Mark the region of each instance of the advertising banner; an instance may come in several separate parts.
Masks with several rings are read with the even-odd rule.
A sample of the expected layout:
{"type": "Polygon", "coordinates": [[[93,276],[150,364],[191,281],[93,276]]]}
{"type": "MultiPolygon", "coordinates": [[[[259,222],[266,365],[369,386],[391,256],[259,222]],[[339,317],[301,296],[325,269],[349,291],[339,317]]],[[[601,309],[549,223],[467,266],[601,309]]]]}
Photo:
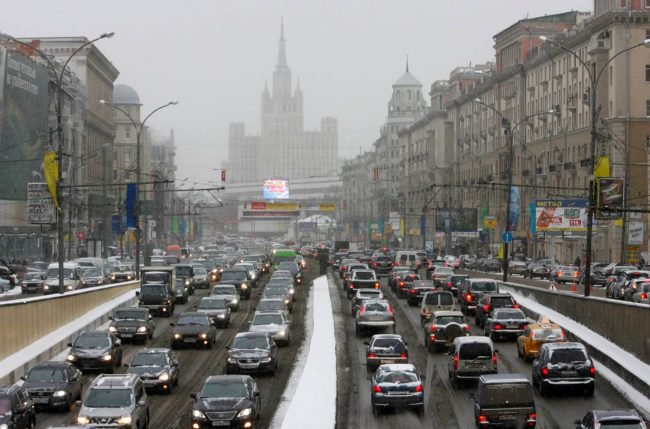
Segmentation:
{"type": "Polygon", "coordinates": [[[284,179],[266,179],[263,183],[263,198],[275,200],[276,199],[290,199],[289,184],[288,180],[284,179]]]}
{"type": "Polygon", "coordinates": [[[483,220],[483,228],[486,229],[493,230],[497,228],[497,221],[495,217],[493,216],[485,216],[483,220]]]}
{"type": "Polygon", "coordinates": [[[633,221],[635,222],[628,222],[628,244],[633,245],[639,245],[643,244],[644,224],[641,222],[633,221]]]}
{"type": "Polygon", "coordinates": [[[323,203],[319,204],[319,210],[322,211],[332,212],[336,211],[337,207],[335,203],[323,203]]]}
{"type": "Polygon", "coordinates": [[[435,219],[436,230],[439,231],[464,232],[477,232],[478,213],[477,209],[466,208],[468,209],[437,209],[435,219]]]}
{"type": "Polygon", "coordinates": [[[512,186],[510,194],[510,215],[509,213],[510,224],[509,231],[516,231],[518,224],[519,220],[520,204],[520,191],[518,186],[512,186]]]}
{"type": "Polygon", "coordinates": [[[586,231],[587,223],[587,199],[544,199],[536,201],[535,220],[535,231],[540,232],[563,231],[582,232],[586,231]]]}
{"type": "Polygon", "coordinates": [[[623,178],[613,177],[601,177],[596,179],[597,205],[595,215],[597,219],[612,219],[621,217],[620,209],[623,209],[625,183],[623,178]]]}
{"type": "Polygon", "coordinates": [[[27,200],[27,188],[25,184],[31,182],[45,182],[42,164],[43,152],[48,140],[48,73],[46,68],[17,52],[0,48],[0,129],[0,152],[5,160],[16,160],[2,165],[3,184],[0,188],[0,199],[15,200],[27,200]]]}
{"type": "Polygon", "coordinates": [[[28,223],[33,224],[52,224],[56,223],[56,210],[54,202],[50,194],[47,183],[28,183],[27,194],[27,215],[28,223]]]}

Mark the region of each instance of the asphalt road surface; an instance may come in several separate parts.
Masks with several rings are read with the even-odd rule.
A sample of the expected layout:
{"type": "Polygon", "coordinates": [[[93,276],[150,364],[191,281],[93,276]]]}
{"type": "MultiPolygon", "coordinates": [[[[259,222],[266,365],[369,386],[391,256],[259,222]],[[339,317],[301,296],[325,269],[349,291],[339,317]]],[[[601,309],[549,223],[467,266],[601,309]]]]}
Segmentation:
{"type": "MultiPolygon", "coordinates": [[[[419,307],[409,307],[406,300],[397,298],[390,290],[385,279],[381,280],[381,289],[392,303],[396,316],[396,332],[401,335],[408,344],[410,360],[424,376],[425,412],[421,417],[411,410],[403,409],[386,412],[374,417],[372,412],[370,397],[370,375],[365,366],[365,348],[363,341],[369,339],[356,337],[348,299],[343,291],[337,273],[332,273],[336,287],[330,287],[338,341],[337,356],[337,377],[339,381],[337,393],[337,414],[336,419],[338,428],[438,428],[443,429],[475,427],[472,395],[475,390],[475,383],[456,389],[450,383],[447,370],[448,356],[443,353],[428,352],[423,345],[423,330],[420,324],[419,307]]],[[[597,377],[595,395],[589,399],[575,394],[557,394],[543,399],[536,391],[534,397],[537,408],[538,428],[575,428],[575,419],[582,418],[590,409],[603,408],[634,408],[606,380],[597,377]]],[[[521,373],[531,378],[531,365],[518,358],[515,342],[497,342],[498,358],[498,371],[502,373],[521,373]]],[[[466,318],[472,329],[472,335],[482,335],[473,323],[473,318],[466,318]]]]}
{"type": "MultiPolygon", "coordinates": [[[[252,319],[255,307],[268,276],[265,276],[254,290],[250,300],[241,302],[239,311],[231,314],[231,326],[226,329],[217,329],[217,342],[211,350],[195,349],[185,349],[175,350],[180,362],[180,379],[172,394],[149,394],[150,429],[174,429],[190,427],[190,418],[193,401],[190,397],[190,393],[197,392],[207,376],[224,373],[227,354],[225,347],[239,331],[248,331],[248,321],[252,319]]],[[[308,293],[312,281],[318,274],[318,266],[314,261],[310,260],[304,273],[305,281],[304,285],[296,288],[297,297],[293,308],[291,345],[279,348],[280,363],[279,370],[275,376],[265,376],[255,377],[261,391],[262,405],[262,414],[259,421],[259,428],[268,428],[279,403],[292,370],[293,365],[304,339],[304,318],[308,293]]],[[[149,340],[146,346],[123,343],[124,351],[123,363],[129,363],[136,351],[143,347],[169,347],[171,331],[169,325],[182,311],[192,311],[202,296],[208,294],[209,290],[197,290],[197,294],[190,297],[188,304],[177,306],[174,318],[156,318],[156,331],[153,339],[149,340]]],[[[77,411],[73,409],[69,412],[38,412],[36,428],[47,428],[53,425],[76,423],[77,411]]],[[[83,376],[84,385],[88,386],[97,374],[88,374],[83,376]]],[[[115,372],[124,372],[124,368],[120,368],[115,372]]]]}

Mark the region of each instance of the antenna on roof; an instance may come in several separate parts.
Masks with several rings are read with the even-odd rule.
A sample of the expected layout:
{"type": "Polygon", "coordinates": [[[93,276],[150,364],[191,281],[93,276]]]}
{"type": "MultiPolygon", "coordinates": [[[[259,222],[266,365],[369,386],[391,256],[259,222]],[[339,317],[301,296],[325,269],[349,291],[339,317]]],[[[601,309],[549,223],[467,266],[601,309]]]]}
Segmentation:
{"type": "Polygon", "coordinates": [[[406,72],[409,72],[409,56],[407,53],[406,58],[406,72]]]}

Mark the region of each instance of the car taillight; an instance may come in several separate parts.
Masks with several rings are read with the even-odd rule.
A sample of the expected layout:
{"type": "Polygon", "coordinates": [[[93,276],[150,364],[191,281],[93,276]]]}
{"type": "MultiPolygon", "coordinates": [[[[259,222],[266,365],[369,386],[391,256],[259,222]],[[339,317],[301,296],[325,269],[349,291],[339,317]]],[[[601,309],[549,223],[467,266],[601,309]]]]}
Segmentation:
{"type": "Polygon", "coordinates": [[[458,369],[458,367],[459,357],[457,353],[453,355],[453,361],[454,369],[458,369]]]}
{"type": "Polygon", "coordinates": [[[472,297],[471,294],[467,294],[466,297],[466,301],[468,302],[472,301],[472,297]]]}
{"type": "Polygon", "coordinates": [[[513,307],[513,308],[518,309],[519,307],[519,305],[518,304],[514,304],[513,307]]]}
{"type": "Polygon", "coordinates": [[[423,387],[422,384],[420,384],[415,387],[415,392],[421,392],[423,391],[423,387]]]}
{"type": "Polygon", "coordinates": [[[561,277],[563,274],[562,270],[561,272],[560,270],[557,275],[559,277],[561,277]]]}
{"type": "Polygon", "coordinates": [[[494,327],[495,330],[499,330],[503,329],[503,326],[500,324],[495,324],[494,327]]]}
{"type": "Polygon", "coordinates": [[[378,263],[376,262],[373,264],[375,268],[378,267],[378,263]]]}
{"type": "Polygon", "coordinates": [[[451,282],[447,282],[447,287],[450,288],[452,287],[452,283],[451,282]]]}
{"type": "Polygon", "coordinates": [[[405,286],[405,283],[404,282],[400,282],[399,285],[400,289],[401,288],[405,286]]]}
{"type": "Polygon", "coordinates": [[[417,290],[415,289],[411,289],[410,292],[412,294],[417,294],[417,290]]]}
{"type": "Polygon", "coordinates": [[[489,423],[486,416],[484,415],[479,415],[479,422],[480,424],[484,424],[489,423]]]}
{"type": "Polygon", "coordinates": [[[379,289],[380,285],[377,281],[374,286],[376,288],[374,289],[379,289]]]}
{"type": "Polygon", "coordinates": [[[492,358],[493,364],[496,368],[497,362],[497,357],[496,353],[493,353],[492,358]]]}
{"type": "Polygon", "coordinates": [[[596,370],[594,366],[591,366],[589,370],[590,374],[592,377],[595,376],[596,372],[596,370]]]}
{"type": "Polygon", "coordinates": [[[376,356],[374,353],[369,353],[371,354],[368,354],[367,358],[373,359],[377,357],[376,356]]]}
{"type": "Polygon", "coordinates": [[[365,311],[365,307],[362,306],[359,311],[359,317],[363,316],[363,315],[365,311]]]}
{"type": "Polygon", "coordinates": [[[408,358],[408,357],[406,353],[401,353],[400,355],[400,359],[404,359],[408,358]]]}
{"type": "Polygon", "coordinates": [[[434,274],[433,278],[436,279],[438,278],[438,275],[436,274],[434,274]]]}
{"type": "Polygon", "coordinates": [[[484,305],[483,307],[483,311],[487,313],[488,311],[489,313],[490,306],[488,305],[484,305]]]}
{"type": "Polygon", "coordinates": [[[435,332],[436,330],[436,329],[435,325],[431,324],[433,325],[430,325],[430,330],[431,332],[435,332]]]}
{"type": "Polygon", "coordinates": [[[573,274],[573,277],[576,278],[577,278],[579,274],[576,270],[573,274]]]}
{"type": "Polygon", "coordinates": [[[392,263],[391,261],[390,266],[393,267],[394,265],[393,261],[392,263]]]}
{"type": "Polygon", "coordinates": [[[522,324],[518,327],[522,330],[525,330],[527,326],[526,324],[522,324]]]}
{"type": "Polygon", "coordinates": [[[529,423],[533,423],[536,422],[537,415],[535,414],[537,413],[531,413],[527,415],[527,420],[529,423]]]}
{"type": "Polygon", "coordinates": [[[374,387],[373,385],[373,392],[377,393],[381,393],[382,391],[380,386],[379,385],[375,385],[374,387]]]}
{"type": "Polygon", "coordinates": [[[391,315],[393,314],[393,307],[391,306],[389,306],[388,310],[391,315]]]}
{"type": "Polygon", "coordinates": [[[548,368],[545,367],[541,369],[541,373],[543,377],[547,377],[549,375],[549,371],[548,368]]]}
{"type": "Polygon", "coordinates": [[[643,300],[647,298],[647,297],[646,293],[641,293],[640,298],[641,299],[643,300]]]}
{"type": "Polygon", "coordinates": [[[465,324],[464,327],[464,328],[466,332],[470,332],[470,328],[469,325],[465,324]]]}

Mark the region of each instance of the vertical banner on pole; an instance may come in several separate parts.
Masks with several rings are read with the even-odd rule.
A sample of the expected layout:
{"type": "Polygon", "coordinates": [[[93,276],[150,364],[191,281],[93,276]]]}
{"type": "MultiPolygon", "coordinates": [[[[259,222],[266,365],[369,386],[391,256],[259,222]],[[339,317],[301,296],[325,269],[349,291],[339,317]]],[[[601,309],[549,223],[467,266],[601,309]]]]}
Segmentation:
{"type": "Polygon", "coordinates": [[[127,228],[132,228],[137,229],[137,220],[135,210],[137,194],[136,184],[131,183],[127,185],[126,199],[125,203],[126,211],[127,224],[127,228]]]}

